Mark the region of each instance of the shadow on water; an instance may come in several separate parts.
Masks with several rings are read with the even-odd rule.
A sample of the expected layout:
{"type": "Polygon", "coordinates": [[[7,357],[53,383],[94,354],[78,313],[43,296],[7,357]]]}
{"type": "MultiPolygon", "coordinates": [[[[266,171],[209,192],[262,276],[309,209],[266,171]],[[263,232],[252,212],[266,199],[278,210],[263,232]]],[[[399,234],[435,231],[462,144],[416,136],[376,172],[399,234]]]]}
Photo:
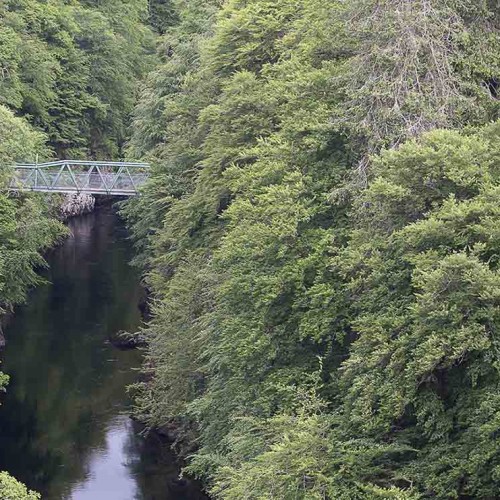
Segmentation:
{"type": "Polygon", "coordinates": [[[141,360],[139,351],[121,351],[114,348],[107,341],[108,336],[120,330],[135,331],[142,321],[138,306],[143,294],[137,272],[128,265],[132,255],[125,227],[110,207],[101,207],[97,212],[71,220],[69,224],[73,235],[48,255],[49,269],[45,274],[48,282],[32,292],[27,305],[19,307],[5,330],[8,345],[2,356],[2,370],[10,375],[11,381],[0,408],[0,470],[6,470],[41,493],[46,500],[163,500],[178,499],[194,500],[205,498],[196,483],[177,480],[179,469],[171,452],[153,436],[145,438],[139,434],[137,426],[128,418],[129,406],[125,387],[134,381],[141,360]]]}

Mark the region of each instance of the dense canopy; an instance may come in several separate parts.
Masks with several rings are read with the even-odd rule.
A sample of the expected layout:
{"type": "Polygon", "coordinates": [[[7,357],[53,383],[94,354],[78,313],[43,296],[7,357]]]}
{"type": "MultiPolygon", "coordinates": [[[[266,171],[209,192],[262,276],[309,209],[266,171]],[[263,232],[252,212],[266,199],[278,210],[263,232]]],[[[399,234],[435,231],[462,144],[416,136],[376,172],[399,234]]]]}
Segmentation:
{"type": "MultiPolygon", "coordinates": [[[[13,161],[45,157],[128,158],[152,162],[153,174],[140,195],[123,206],[137,248],[135,263],[143,269],[151,299],[152,319],[142,333],[147,342],[142,381],[135,386],[136,416],[152,428],[175,427],[181,449],[189,450],[186,471],[201,478],[214,499],[252,499],[495,498],[500,488],[500,65],[500,13],[497,0],[79,0],[6,0],[0,7],[0,162],[3,182],[13,161]]],[[[27,288],[38,281],[32,267],[44,263],[40,253],[64,233],[45,200],[0,194],[0,304],[4,309],[23,299],[27,288]]]]}
{"type": "Polygon", "coordinates": [[[144,333],[149,342],[145,366],[146,382],[137,386],[137,414],[152,426],[180,426],[197,449],[186,470],[203,478],[215,498],[490,498],[500,487],[499,415],[499,212],[500,138],[498,84],[500,76],[499,13],[494,2],[405,0],[296,1],[232,0],[225,2],[175,1],[174,23],[166,29],[159,42],[160,65],[149,76],[136,109],[129,151],[153,161],[156,172],[143,194],[125,209],[136,238],[139,264],[148,269],[146,279],[153,295],[154,318],[144,333]]]}

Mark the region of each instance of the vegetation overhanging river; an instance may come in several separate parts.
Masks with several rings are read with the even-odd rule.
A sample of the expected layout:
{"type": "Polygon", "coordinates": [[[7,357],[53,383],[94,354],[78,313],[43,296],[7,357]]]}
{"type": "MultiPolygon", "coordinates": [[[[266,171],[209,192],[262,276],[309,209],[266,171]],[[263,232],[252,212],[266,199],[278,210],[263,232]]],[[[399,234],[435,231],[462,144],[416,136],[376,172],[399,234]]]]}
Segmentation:
{"type": "Polygon", "coordinates": [[[0,413],[0,470],[6,470],[32,488],[41,492],[43,499],[141,500],[190,499],[205,498],[198,485],[187,480],[178,480],[179,467],[169,449],[156,436],[142,437],[139,426],[129,418],[130,404],[127,398],[126,386],[135,381],[141,360],[141,352],[118,350],[109,343],[109,336],[121,330],[136,331],[141,323],[141,313],[138,306],[143,294],[138,273],[128,264],[133,254],[125,226],[110,206],[101,206],[96,212],[69,220],[72,236],[48,254],[47,283],[33,290],[26,305],[18,308],[6,326],[7,348],[1,355],[3,369],[11,378],[7,393],[3,395],[0,413]]]}

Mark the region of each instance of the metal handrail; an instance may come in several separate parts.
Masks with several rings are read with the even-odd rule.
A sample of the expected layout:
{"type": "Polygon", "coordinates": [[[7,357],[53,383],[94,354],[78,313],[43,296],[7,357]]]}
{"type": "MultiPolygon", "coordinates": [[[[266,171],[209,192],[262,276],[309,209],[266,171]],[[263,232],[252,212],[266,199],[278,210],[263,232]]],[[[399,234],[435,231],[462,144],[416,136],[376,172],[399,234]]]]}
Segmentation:
{"type": "Polygon", "coordinates": [[[58,161],[39,163],[30,163],[16,164],[13,168],[32,168],[36,167],[41,168],[53,166],[60,166],[66,164],[86,166],[120,166],[143,167],[150,168],[150,165],[147,163],[135,162],[122,162],[100,161],[85,160],[81,161],[69,160],[56,160],[58,161]]]}

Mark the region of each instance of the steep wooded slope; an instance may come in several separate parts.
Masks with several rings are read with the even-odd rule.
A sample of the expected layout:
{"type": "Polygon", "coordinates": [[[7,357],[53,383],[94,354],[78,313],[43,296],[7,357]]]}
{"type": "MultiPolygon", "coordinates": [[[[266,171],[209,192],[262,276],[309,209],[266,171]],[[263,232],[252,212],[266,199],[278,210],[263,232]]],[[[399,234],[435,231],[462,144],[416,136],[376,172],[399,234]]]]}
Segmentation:
{"type": "Polygon", "coordinates": [[[151,74],[136,112],[130,152],[152,160],[157,169],[145,193],[126,208],[154,296],[154,317],[148,330],[147,382],[138,387],[138,414],[151,425],[182,424],[199,447],[188,469],[204,477],[216,498],[352,498],[489,497],[499,488],[500,449],[496,439],[500,412],[498,359],[499,325],[498,241],[499,123],[499,18],[494,2],[453,1],[351,0],[347,2],[239,0],[206,2],[174,1],[177,23],[166,31],[159,49],[162,64],[151,74]]]}

